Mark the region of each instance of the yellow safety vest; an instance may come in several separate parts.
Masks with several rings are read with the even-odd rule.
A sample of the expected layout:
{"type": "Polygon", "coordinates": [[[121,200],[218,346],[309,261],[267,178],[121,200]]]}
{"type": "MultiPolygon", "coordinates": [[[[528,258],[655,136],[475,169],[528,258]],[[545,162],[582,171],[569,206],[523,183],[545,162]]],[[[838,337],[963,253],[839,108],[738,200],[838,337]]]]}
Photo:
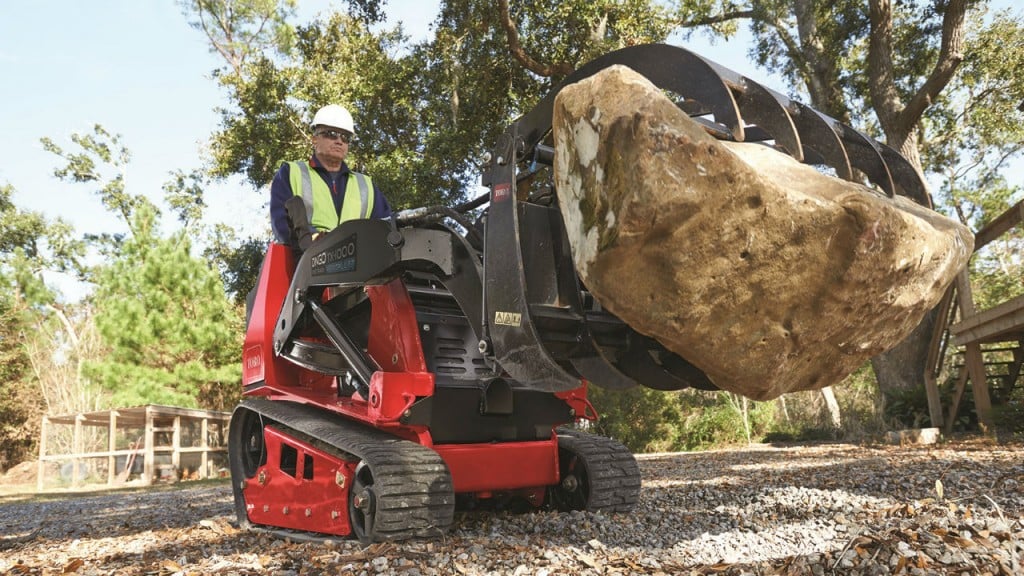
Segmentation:
{"type": "Polygon", "coordinates": [[[330,231],[341,223],[349,220],[370,218],[373,210],[374,198],[372,181],[370,177],[356,172],[350,172],[343,200],[341,214],[337,214],[329,185],[318,175],[314,178],[309,161],[290,162],[290,182],[294,195],[302,197],[312,226],[319,231],[330,231]]]}

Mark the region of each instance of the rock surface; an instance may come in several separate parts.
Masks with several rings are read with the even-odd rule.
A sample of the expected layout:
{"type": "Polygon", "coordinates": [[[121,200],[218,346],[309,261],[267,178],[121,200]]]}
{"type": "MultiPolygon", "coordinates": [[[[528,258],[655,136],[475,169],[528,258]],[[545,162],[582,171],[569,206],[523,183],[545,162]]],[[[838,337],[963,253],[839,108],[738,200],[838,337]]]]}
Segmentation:
{"type": "Polygon", "coordinates": [[[870,358],[900,343],[937,302],[972,253],[973,237],[967,228],[900,196],[891,199],[867,187],[828,176],[763,144],[719,142],[681,111],[650,82],[628,68],[616,66],[562,90],[554,103],[555,182],[578,274],[602,305],[633,327],[700,367],[719,387],[762,401],[786,392],[820,388],[838,382],[870,358]]]}

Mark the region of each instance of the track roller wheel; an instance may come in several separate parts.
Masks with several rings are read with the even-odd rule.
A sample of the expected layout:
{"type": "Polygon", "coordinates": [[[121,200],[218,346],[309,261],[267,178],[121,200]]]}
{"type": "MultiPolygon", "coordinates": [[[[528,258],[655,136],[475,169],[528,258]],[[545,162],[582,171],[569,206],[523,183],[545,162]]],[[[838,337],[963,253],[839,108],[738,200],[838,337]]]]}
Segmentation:
{"type": "Polygon", "coordinates": [[[631,452],[619,442],[606,438],[563,429],[558,432],[560,484],[548,488],[548,506],[561,511],[581,510],[586,511],[627,512],[632,510],[638,499],[641,480],[639,468],[631,452]]]}

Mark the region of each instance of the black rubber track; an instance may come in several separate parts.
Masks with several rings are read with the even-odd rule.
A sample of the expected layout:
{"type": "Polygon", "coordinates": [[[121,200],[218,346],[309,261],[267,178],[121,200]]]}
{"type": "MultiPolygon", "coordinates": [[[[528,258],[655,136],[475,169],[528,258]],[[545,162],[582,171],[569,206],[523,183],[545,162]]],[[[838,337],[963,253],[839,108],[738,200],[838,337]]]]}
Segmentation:
{"type": "MultiPolygon", "coordinates": [[[[561,464],[564,465],[565,451],[576,455],[585,467],[587,476],[586,497],[583,501],[579,501],[570,509],[611,512],[631,512],[639,499],[641,476],[638,464],[633,454],[622,444],[612,439],[565,428],[558,428],[558,436],[561,464]]],[[[559,486],[551,490],[561,490],[559,486]]]]}
{"type": "MultiPolygon", "coordinates": [[[[436,536],[446,531],[453,522],[455,499],[450,474],[446,465],[437,453],[428,448],[332,415],[314,407],[290,402],[246,399],[236,409],[236,416],[242,410],[261,415],[265,424],[276,424],[298,437],[339,456],[355,457],[367,464],[373,472],[376,498],[376,513],[370,541],[390,541],[418,537],[436,536]]],[[[241,478],[233,478],[237,510],[241,489],[241,478]]],[[[244,514],[244,505],[238,514],[244,514]]]]}

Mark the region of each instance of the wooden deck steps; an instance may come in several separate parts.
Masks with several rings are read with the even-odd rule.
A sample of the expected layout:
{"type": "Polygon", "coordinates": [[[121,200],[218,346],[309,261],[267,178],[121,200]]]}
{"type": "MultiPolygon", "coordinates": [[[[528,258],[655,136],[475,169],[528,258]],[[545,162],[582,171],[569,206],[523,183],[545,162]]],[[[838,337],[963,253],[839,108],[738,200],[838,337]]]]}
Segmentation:
{"type": "MultiPolygon", "coordinates": [[[[976,310],[968,274],[965,269],[940,303],[926,370],[925,379],[932,425],[944,427],[949,432],[958,414],[963,394],[970,382],[978,421],[985,428],[991,427],[993,405],[999,406],[1008,402],[1017,387],[1024,388],[1022,369],[1024,362],[1024,295],[1020,295],[985,310],[976,310]],[[952,397],[946,411],[942,408],[938,379],[947,356],[961,353],[964,361],[951,364],[956,374],[952,397]]],[[[975,254],[985,246],[1024,222],[1024,202],[1019,202],[975,234],[975,254]]]]}

